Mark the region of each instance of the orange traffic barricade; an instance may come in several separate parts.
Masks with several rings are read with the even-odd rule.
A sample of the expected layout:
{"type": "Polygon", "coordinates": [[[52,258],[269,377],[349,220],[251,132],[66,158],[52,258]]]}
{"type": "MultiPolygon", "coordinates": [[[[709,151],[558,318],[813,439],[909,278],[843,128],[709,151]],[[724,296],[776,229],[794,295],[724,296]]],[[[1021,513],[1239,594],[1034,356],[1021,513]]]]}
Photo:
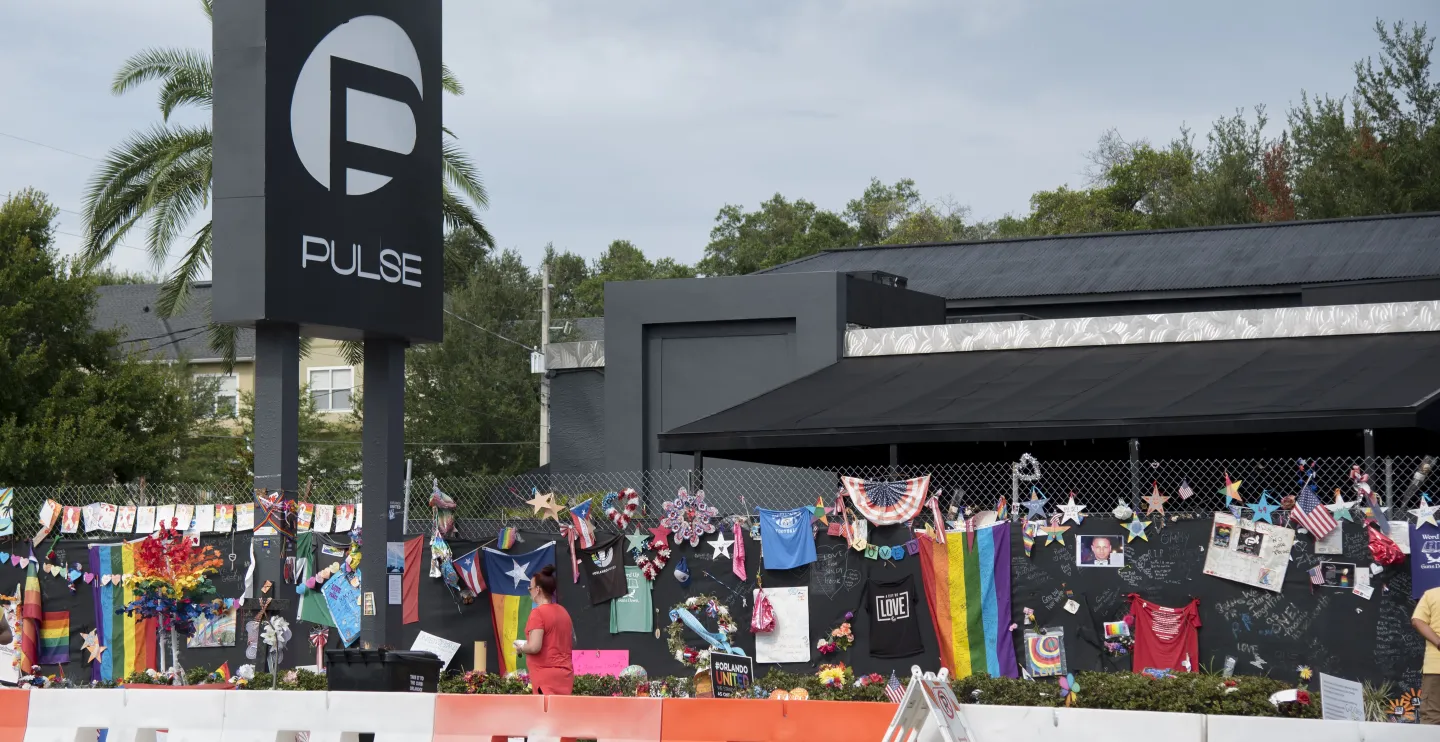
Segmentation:
{"type": "Polygon", "coordinates": [[[437,694],[436,699],[433,735],[433,742],[506,742],[509,737],[526,737],[545,713],[545,697],[538,695],[483,695],[437,694]]]}
{"type": "MultiPolygon", "coordinates": [[[[777,739],[785,722],[784,715],[785,702],[773,700],[735,699],[663,699],[662,704],[661,732],[660,739],[664,742],[768,742],[777,739]]],[[[847,735],[838,739],[858,739],[847,735]]]]}
{"type": "Polygon", "coordinates": [[[892,703],[824,701],[788,701],[783,701],[785,718],[774,738],[778,742],[795,742],[815,740],[879,740],[885,732],[898,707],[892,703]]]}
{"type": "Polygon", "coordinates": [[[546,696],[546,711],[542,725],[533,730],[532,734],[560,737],[563,741],[580,738],[601,740],[605,742],[654,742],[661,738],[662,699],[632,697],[546,696]]]}
{"type": "Polygon", "coordinates": [[[14,690],[0,690],[0,742],[23,742],[28,720],[28,708],[30,697],[30,691],[14,690]]]}

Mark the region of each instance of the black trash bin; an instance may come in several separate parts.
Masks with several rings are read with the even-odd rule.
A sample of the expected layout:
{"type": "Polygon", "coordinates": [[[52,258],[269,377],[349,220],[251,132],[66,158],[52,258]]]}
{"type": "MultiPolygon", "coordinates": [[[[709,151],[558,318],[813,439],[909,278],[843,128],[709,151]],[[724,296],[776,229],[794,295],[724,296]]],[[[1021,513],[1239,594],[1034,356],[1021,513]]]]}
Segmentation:
{"type": "Polygon", "coordinates": [[[430,651],[415,651],[348,649],[328,649],[326,653],[327,667],[326,671],[328,690],[340,691],[421,692],[435,694],[438,690],[438,681],[443,662],[430,651]]]}

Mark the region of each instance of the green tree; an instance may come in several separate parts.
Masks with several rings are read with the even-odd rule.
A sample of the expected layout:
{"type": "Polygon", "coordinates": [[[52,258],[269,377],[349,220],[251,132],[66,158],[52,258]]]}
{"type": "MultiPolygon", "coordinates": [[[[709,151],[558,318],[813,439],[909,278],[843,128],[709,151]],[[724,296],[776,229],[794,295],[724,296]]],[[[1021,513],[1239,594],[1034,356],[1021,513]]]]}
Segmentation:
{"type": "MultiPolygon", "coordinates": [[[[213,101],[213,65],[208,52],[191,49],[155,48],[143,50],[126,61],[113,79],[112,91],[120,95],[152,81],[161,83],[158,102],[164,123],[133,135],[110,152],[89,185],[84,209],[87,226],[83,257],[92,266],[106,259],[128,232],[144,219],[148,227],[147,247],[156,265],[164,265],[189,222],[209,204],[212,176],[212,136],[211,127],[171,125],[170,116],[185,106],[209,110],[213,101]]],[[[495,243],[480,220],[476,208],[487,206],[488,198],[475,167],[447,129],[443,146],[443,211],[447,225],[467,228],[484,247],[495,243]]],[[[185,306],[191,283],[211,264],[211,228],[209,222],[188,238],[179,263],[164,285],[156,308],[162,317],[174,316],[185,306]]],[[[233,357],[233,328],[212,327],[212,344],[233,357]]],[[[462,95],[463,87],[447,68],[442,72],[442,86],[448,93],[462,95]]],[[[213,0],[200,0],[204,14],[213,20],[213,0]]]]}
{"type": "Polygon", "coordinates": [[[855,228],[842,217],[802,199],[789,201],[777,193],[753,212],[745,212],[740,205],[726,204],[717,214],[704,257],[696,266],[699,273],[709,276],[742,275],[798,259],[824,250],[856,245],[855,228]]]}
{"type": "Polygon", "coordinates": [[[1303,95],[1302,102],[1289,113],[1290,136],[1293,141],[1294,195],[1301,218],[1325,218],[1440,209],[1440,129],[1436,126],[1440,111],[1440,82],[1430,79],[1435,37],[1427,36],[1427,25],[1398,22],[1389,28],[1378,19],[1374,27],[1381,44],[1379,60],[1367,59],[1355,65],[1356,83],[1347,111],[1346,99],[1303,95]]]}
{"type": "Polygon", "coordinates": [[[164,473],[173,462],[175,450],[189,433],[191,407],[183,374],[168,365],[143,362],[124,353],[113,333],[92,330],[91,316],[95,302],[93,279],[73,273],[57,256],[52,243],[57,210],[38,192],[29,189],[9,197],[0,208],[0,483],[23,485],[105,483],[164,473]]]}
{"type": "MultiPolygon", "coordinates": [[[[312,478],[318,481],[334,482],[351,480],[360,478],[361,449],[358,414],[336,420],[319,411],[307,389],[300,389],[298,424],[299,454],[298,464],[300,480],[312,478]]],[[[243,474],[238,481],[248,481],[253,471],[253,449],[255,412],[253,394],[244,391],[240,395],[240,437],[233,448],[219,447],[219,453],[229,465],[227,471],[237,470],[233,463],[237,459],[243,466],[243,474]]],[[[359,398],[352,400],[358,411],[359,398]]]]}
{"type": "Polygon", "coordinates": [[[588,270],[588,276],[575,287],[577,306],[589,313],[581,315],[555,315],[559,317],[604,316],[604,286],[607,281],[631,281],[696,277],[694,269],[666,257],[652,263],[641,250],[627,240],[614,240],[588,270]]]}
{"type": "Polygon", "coordinates": [[[406,428],[407,454],[414,460],[416,477],[519,472],[535,466],[538,459],[539,377],[530,373],[529,348],[538,343],[539,281],[514,250],[488,254],[475,263],[470,274],[450,291],[444,343],[415,346],[406,352],[406,428]]]}

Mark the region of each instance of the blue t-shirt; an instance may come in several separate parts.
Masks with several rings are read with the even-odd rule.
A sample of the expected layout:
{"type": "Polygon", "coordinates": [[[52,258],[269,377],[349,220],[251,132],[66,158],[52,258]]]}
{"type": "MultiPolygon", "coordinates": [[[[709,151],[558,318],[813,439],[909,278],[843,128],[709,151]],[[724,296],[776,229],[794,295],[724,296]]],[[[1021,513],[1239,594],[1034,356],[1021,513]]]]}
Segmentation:
{"type": "Polygon", "coordinates": [[[789,569],[799,567],[816,561],[816,549],[811,528],[813,513],[809,508],[803,507],[791,510],[775,511],[759,508],[763,562],[766,569],[789,569]]]}

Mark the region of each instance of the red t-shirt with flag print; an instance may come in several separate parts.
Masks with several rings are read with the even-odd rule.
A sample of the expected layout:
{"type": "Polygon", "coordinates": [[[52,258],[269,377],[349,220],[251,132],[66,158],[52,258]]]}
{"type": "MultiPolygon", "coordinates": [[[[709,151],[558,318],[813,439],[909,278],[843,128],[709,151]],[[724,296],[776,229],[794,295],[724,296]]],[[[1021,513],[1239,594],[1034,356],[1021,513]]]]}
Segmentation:
{"type": "Polygon", "coordinates": [[[1134,622],[1133,672],[1155,675],[1167,670],[1171,672],[1197,672],[1199,667],[1198,639],[1197,630],[1200,625],[1198,599],[1193,600],[1183,608],[1173,608],[1158,605],[1133,593],[1128,595],[1134,622]]]}

